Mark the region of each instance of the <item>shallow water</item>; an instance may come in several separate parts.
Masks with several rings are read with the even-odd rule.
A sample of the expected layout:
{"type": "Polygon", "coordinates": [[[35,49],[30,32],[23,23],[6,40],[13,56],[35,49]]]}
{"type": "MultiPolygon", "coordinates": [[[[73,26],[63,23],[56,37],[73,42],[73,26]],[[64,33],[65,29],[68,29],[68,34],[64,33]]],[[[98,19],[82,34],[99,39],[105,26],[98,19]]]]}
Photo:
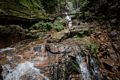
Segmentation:
{"type": "Polygon", "coordinates": [[[79,72],[82,74],[80,75],[82,78],[82,80],[101,80],[101,79],[99,71],[99,67],[97,63],[97,60],[90,56],[85,54],[86,53],[80,53],[76,56],[76,60],[79,66],[79,72]]]}
{"type": "MultiPolygon", "coordinates": [[[[25,62],[17,65],[19,66],[15,67],[15,69],[10,69],[9,65],[2,66],[5,67],[2,69],[5,69],[2,74],[3,75],[3,79],[6,80],[25,80],[21,77],[25,75],[27,78],[27,79],[32,80],[37,80],[36,77],[46,79],[44,80],[49,80],[47,77],[42,74],[41,74],[39,69],[35,68],[33,63],[27,61],[25,62]]],[[[26,80],[26,78],[24,79],[26,80]]]]}
{"type": "Polygon", "coordinates": [[[1,53],[5,51],[15,50],[15,48],[11,48],[10,47],[6,48],[0,49],[0,53],[1,53]]]}

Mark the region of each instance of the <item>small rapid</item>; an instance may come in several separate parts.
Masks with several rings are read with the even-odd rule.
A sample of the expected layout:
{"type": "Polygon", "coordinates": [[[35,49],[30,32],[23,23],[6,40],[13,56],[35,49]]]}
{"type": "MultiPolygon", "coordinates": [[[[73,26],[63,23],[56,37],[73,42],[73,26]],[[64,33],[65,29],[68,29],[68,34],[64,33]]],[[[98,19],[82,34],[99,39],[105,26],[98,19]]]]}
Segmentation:
{"type": "Polygon", "coordinates": [[[39,69],[35,68],[33,63],[27,61],[25,62],[17,65],[19,66],[15,67],[15,69],[11,69],[9,65],[5,65],[1,67],[3,67],[3,73],[2,71],[3,79],[4,80],[41,80],[39,79],[43,80],[41,79],[48,80],[49,80],[47,77],[42,74],[41,74],[39,69]]]}
{"type": "Polygon", "coordinates": [[[0,53],[5,52],[6,51],[15,50],[15,48],[11,48],[10,47],[6,48],[0,49],[0,53]]]}
{"type": "Polygon", "coordinates": [[[80,52],[82,53],[79,53],[76,57],[76,62],[78,63],[79,67],[80,76],[82,77],[82,80],[101,80],[101,76],[100,75],[98,61],[96,59],[89,55],[85,55],[87,54],[80,52]]]}
{"type": "Polygon", "coordinates": [[[69,16],[67,12],[65,12],[65,16],[66,14],[65,19],[68,23],[68,28],[71,29],[72,27],[72,21],[71,16],[69,16]]]}

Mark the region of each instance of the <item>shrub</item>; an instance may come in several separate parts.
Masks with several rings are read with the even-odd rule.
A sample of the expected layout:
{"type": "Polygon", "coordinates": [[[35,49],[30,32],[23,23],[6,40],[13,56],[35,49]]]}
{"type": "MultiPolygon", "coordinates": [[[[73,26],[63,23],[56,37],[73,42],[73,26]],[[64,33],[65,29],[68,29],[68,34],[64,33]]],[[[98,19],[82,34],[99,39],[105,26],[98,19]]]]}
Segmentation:
{"type": "Polygon", "coordinates": [[[52,28],[56,30],[56,31],[60,31],[64,29],[63,22],[62,24],[62,19],[63,18],[59,17],[53,22],[55,23],[47,22],[42,22],[44,21],[40,22],[39,22],[30,27],[30,29],[39,30],[44,32],[52,29],[52,28]]]}
{"type": "Polygon", "coordinates": [[[63,19],[60,17],[59,17],[54,21],[53,25],[53,29],[58,30],[56,31],[60,31],[64,29],[64,27],[62,21],[63,19]]]}
{"type": "Polygon", "coordinates": [[[30,28],[30,29],[39,30],[44,32],[49,30],[52,29],[53,24],[50,22],[39,22],[35,24],[31,27],[30,28]]]}
{"type": "Polygon", "coordinates": [[[95,43],[92,43],[88,46],[90,50],[94,57],[95,56],[96,58],[98,51],[99,45],[95,43]]]}
{"type": "Polygon", "coordinates": [[[62,25],[63,24],[58,21],[55,21],[53,24],[53,29],[58,30],[56,31],[60,31],[64,29],[64,26],[62,25]]]}

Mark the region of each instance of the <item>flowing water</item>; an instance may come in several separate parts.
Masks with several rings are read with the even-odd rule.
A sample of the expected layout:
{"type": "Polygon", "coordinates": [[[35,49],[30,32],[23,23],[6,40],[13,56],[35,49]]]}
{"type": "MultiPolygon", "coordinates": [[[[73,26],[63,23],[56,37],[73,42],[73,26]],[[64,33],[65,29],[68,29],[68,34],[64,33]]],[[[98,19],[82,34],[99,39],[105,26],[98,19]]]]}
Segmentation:
{"type": "Polygon", "coordinates": [[[10,66],[8,65],[4,65],[3,68],[3,74],[2,72],[3,76],[3,79],[6,80],[41,80],[39,79],[49,80],[47,77],[42,74],[41,74],[39,69],[35,68],[33,63],[27,61],[25,62],[17,65],[19,66],[15,67],[15,69],[10,69],[10,66]]]}
{"type": "Polygon", "coordinates": [[[14,48],[7,47],[9,48],[1,49],[0,48],[0,53],[7,51],[14,50],[16,49],[14,48]]]}
{"type": "Polygon", "coordinates": [[[99,71],[99,67],[97,63],[98,63],[97,60],[88,55],[87,55],[84,53],[80,53],[76,56],[76,60],[79,66],[79,72],[82,74],[80,75],[82,78],[82,80],[101,80],[101,77],[99,71]]]}
{"type": "Polygon", "coordinates": [[[78,55],[77,54],[76,60],[77,58],[77,62],[79,66],[79,70],[81,70],[78,72],[81,72],[82,78],[84,80],[92,80],[90,78],[90,74],[87,63],[87,56],[86,58],[85,54],[81,53],[78,55]]]}
{"type": "MultiPolygon", "coordinates": [[[[3,68],[2,74],[1,73],[0,76],[1,74],[3,78],[3,80],[49,80],[49,78],[48,78],[39,72],[42,72],[40,71],[42,70],[38,69],[35,67],[34,66],[35,63],[29,62],[31,61],[26,61],[19,63],[16,64],[14,59],[13,58],[12,60],[13,56],[17,55],[12,51],[16,49],[14,48],[6,48],[4,49],[0,49],[0,53],[5,54],[7,59],[8,59],[8,63],[2,65],[2,70],[3,68]],[[13,67],[13,64],[17,65],[13,67]]],[[[41,49],[41,47],[38,48],[41,49]]]]}
{"type": "MultiPolygon", "coordinates": [[[[2,74],[3,78],[3,80],[49,80],[49,78],[44,75],[40,72],[44,72],[42,70],[35,67],[34,66],[35,62],[33,61],[34,62],[28,61],[23,61],[25,62],[17,63],[18,64],[14,67],[13,67],[9,64],[13,64],[14,62],[2,65],[3,70],[2,74]]],[[[96,59],[89,54],[85,54],[84,52],[80,52],[80,53],[76,55],[76,62],[78,65],[79,66],[78,69],[77,69],[80,74],[79,77],[80,75],[80,80],[101,80],[101,78],[99,70],[99,65],[97,59],[96,59]]],[[[34,46],[33,51],[37,54],[42,54],[40,55],[39,56],[40,59],[39,62],[40,63],[45,61],[45,57],[43,60],[43,57],[40,57],[45,52],[45,44],[40,45],[34,46]]],[[[7,54],[9,52],[12,52],[10,51],[16,49],[14,48],[7,48],[5,49],[1,49],[0,52],[6,52],[7,50],[7,54]]],[[[56,74],[56,72],[52,72],[55,74],[56,74]]]]}
{"type": "Polygon", "coordinates": [[[71,16],[69,16],[67,12],[65,13],[66,15],[65,19],[68,23],[68,28],[71,29],[72,27],[72,21],[71,16]]]}
{"type": "MultiPolygon", "coordinates": [[[[14,52],[15,48],[10,48],[0,49],[0,53],[4,53],[7,52],[6,56],[9,62],[2,65],[3,70],[2,74],[3,80],[49,80],[49,79],[53,80],[49,77],[46,77],[50,74],[52,74],[52,76],[55,76],[54,80],[55,80],[60,76],[58,75],[62,75],[62,76],[63,77],[57,80],[65,80],[64,79],[64,77],[70,77],[65,75],[67,74],[65,73],[64,72],[65,68],[66,65],[63,65],[58,63],[59,59],[56,59],[60,57],[56,56],[57,55],[59,54],[55,54],[55,60],[53,55],[52,57],[54,58],[49,59],[51,60],[47,61],[49,57],[48,56],[49,53],[48,52],[46,48],[46,43],[42,43],[44,44],[38,44],[32,45],[29,49],[28,46],[25,52],[27,52],[27,50],[32,52],[32,54],[29,53],[25,54],[29,56],[27,57],[30,57],[30,55],[34,55],[30,60],[26,59],[25,61],[22,61],[24,55],[20,54],[15,54],[14,52]],[[48,69],[48,74],[48,75],[45,75],[43,70],[39,67],[40,68],[33,67],[36,65],[34,64],[42,66],[47,64],[47,66],[51,66],[52,65],[46,62],[52,62],[54,67],[50,68],[48,68],[52,71],[50,73],[48,69]],[[21,57],[22,57],[20,62],[15,61],[13,57],[13,56],[17,55],[21,55],[21,57]],[[63,76],[62,73],[63,75],[63,73],[65,74],[63,76]],[[12,55],[9,54],[13,53],[12,54],[12,55]],[[57,65],[57,66],[55,65],[56,63],[57,65]],[[60,70],[58,69],[59,67],[60,69],[60,70]],[[63,72],[59,72],[62,71],[64,71],[63,72]],[[12,63],[12,67],[11,65],[12,63]],[[16,65],[13,65],[14,64],[16,65]],[[61,68],[62,67],[64,68],[61,68]]],[[[71,50],[73,55],[76,54],[74,62],[78,64],[78,66],[77,71],[79,72],[78,75],[80,76],[79,80],[101,80],[101,78],[99,70],[99,64],[96,58],[92,57],[89,53],[87,54],[83,52],[82,53],[81,49],[79,50],[79,46],[77,46],[73,48],[67,44],[68,48],[69,47],[71,53],[71,50]],[[79,51],[81,51],[78,55],[77,52],[79,51]]],[[[64,61],[62,62],[67,61],[64,63],[67,64],[68,64],[67,58],[69,59],[68,54],[70,53],[66,51],[65,52],[66,48],[64,44],[63,46],[59,44],[59,46],[58,47],[54,46],[48,46],[52,48],[50,48],[51,51],[53,47],[54,48],[53,52],[54,53],[54,51],[58,51],[61,54],[66,54],[68,56],[66,58],[65,56],[60,55],[63,57],[59,60],[61,61],[62,60],[64,61]]],[[[71,22],[72,22],[71,18],[66,12],[66,19],[67,19],[71,22]]],[[[73,68],[67,70],[65,70],[69,72],[73,68]]],[[[69,25],[70,29],[72,26],[73,25],[69,25]]]]}

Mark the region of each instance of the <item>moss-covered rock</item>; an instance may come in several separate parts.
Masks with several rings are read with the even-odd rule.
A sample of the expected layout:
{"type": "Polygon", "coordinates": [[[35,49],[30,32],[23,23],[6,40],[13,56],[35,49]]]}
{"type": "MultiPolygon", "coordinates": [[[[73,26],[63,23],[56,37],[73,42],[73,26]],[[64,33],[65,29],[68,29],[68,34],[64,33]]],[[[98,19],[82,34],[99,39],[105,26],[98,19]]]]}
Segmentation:
{"type": "Polygon", "coordinates": [[[28,29],[33,30],[38,30],[43,32],[47,31],[51,29],[53,25],[51,22],[39,22],[33,25],[28,29]]]}
{"type": "Polygon", "coordinates": [[[5,25],[7,26],[0,25],[0,48],[1,48],[5,47],[10,46],[10,45],[20,41],[26,39],[26,31],[18,25],[5,25]]]}
{"type": "Polygon", "coordinates": [[[6,0],[1,0],[0,3],[0,15],[9,15],[21,17],[26,18],[46,18],[45,10],[43,9],[41,4],[40,0],[16,0],[18,1],[14,0],[10,0],[12,1],[6,0]]]}

